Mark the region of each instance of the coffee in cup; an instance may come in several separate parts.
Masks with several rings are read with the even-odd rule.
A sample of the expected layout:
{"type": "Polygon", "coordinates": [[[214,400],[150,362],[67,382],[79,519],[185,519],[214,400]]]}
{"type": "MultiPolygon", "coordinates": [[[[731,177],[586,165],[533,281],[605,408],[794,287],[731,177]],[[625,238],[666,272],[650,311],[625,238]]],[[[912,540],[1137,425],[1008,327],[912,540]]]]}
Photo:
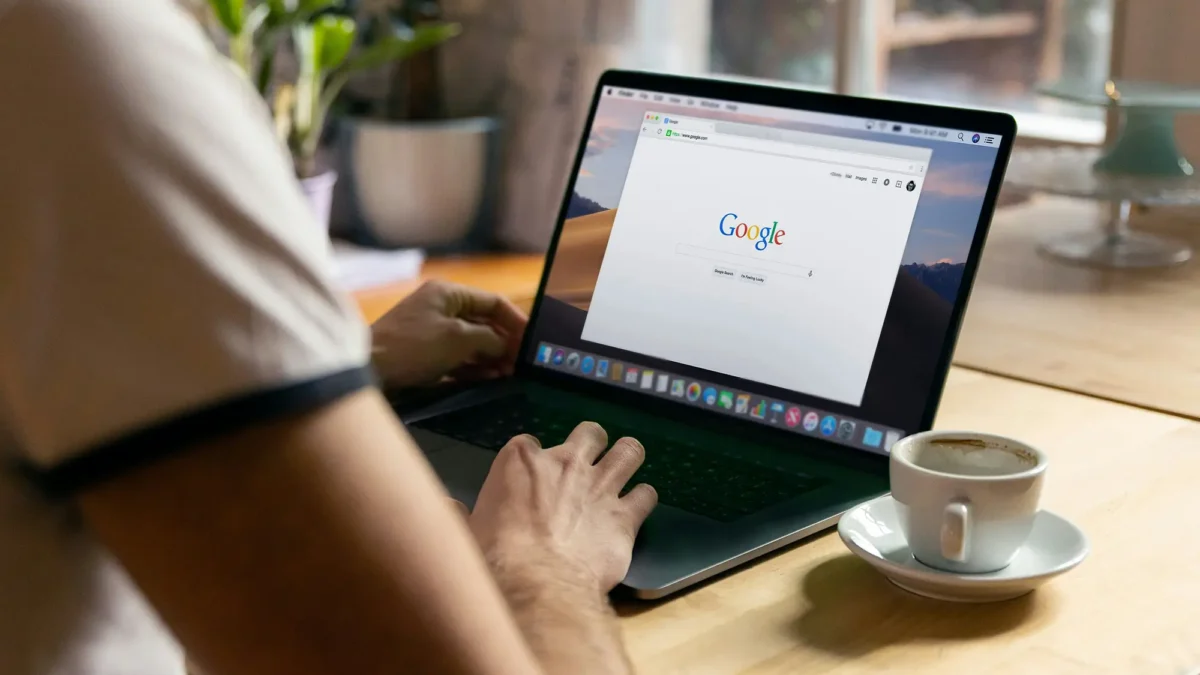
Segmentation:
{"type": "Polygon", "coordinates": [[[903,533],[915,558],[929,567],[960,573],[984,573],[1006,568],[1029,537],[1038,508],[1048,458],[1041,451],[1013,439],[975,432],[933,431],[908,436],[892,446],[890,462],[891,489],[903,533]]]}

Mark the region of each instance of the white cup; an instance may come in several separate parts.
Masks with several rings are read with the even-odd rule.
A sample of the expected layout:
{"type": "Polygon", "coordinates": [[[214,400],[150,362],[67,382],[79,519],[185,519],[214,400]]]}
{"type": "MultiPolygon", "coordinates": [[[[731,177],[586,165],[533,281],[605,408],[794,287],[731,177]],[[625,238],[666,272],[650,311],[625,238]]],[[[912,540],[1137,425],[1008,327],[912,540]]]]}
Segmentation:
{"type": "Polygon", "coordinates": [[[927,566],[959,573],[984,573],[1006,568],[1029,536],[1038,508],[1047,459],[1043,452],[1011,438],[973,432],[933,431],[908,436],[892,446],[890,461],[890,483],[903,533],[915,558],[927,566]]]}

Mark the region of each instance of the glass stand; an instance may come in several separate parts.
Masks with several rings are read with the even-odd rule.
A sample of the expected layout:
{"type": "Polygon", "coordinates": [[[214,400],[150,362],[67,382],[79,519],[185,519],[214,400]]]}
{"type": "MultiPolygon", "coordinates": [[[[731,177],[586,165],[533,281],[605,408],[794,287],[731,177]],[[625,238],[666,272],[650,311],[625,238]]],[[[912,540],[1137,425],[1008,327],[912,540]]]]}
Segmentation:
{"type": "Polygon", "coordinates": [[[1184,263],[1192,257],[1192,250],[1185,242],[1134,231],[1130,228],[1129,219],[1132,208],[1132,202],[1125,200],[1117,203],[1112,216],[1102,231],[1074,233],[1046,239],[1039,244],[1042,251],[1058,258],[1081,264],[1125,269],[1161,267],[1184,263]]]}
{"type": "Polygon", "coordinates": [[[1096,83],[1070,80],[1039,88],[1043,95],[1119,111],[1120,125],[1115,139],[1107,149],[1083,148],[1024,149],[1014,152],[1007,179],[1008,183],[1026,189],[1111,203],[1112,215],[1099,231],[1061,235],[1042,241],[1040,248],[1048,254],[1068,261],[1113,268],[1145,268],[1179,264],[1191,259],[1192,249],[1185,243],[1131,230],[1130,217],[1133,205],[1184,206],[1200,204],[1200,186],[1193,165],[1183,156],[1175,140],[1175,114],[1200,110],[1200,90],[1163,83],[1131,81],[1111,81],[1096,83]]]}
{"type": "Polygon", "coordinates": [[[1200,180],[1194,176],[1142,176],[1116,175],[1093,171],[1103,151],[1098,148],[1061,147],[1057,148],[1022,148],[1014,151],[1006,177],[1007,184],[1023,189],[1111,203],[1111,218],[1093,232],[1079,232],[1049,236],[1039,244],[1042,251],[1057,258],[1075,263],[1114,268],[1143,268],[1168,266],[1187,262],[1192,256],[1192,248],[1184,242],[1136,231],[1131,228],[1130,217],[1134,205],[1169,206],[1200,205],[1200,180]]]}

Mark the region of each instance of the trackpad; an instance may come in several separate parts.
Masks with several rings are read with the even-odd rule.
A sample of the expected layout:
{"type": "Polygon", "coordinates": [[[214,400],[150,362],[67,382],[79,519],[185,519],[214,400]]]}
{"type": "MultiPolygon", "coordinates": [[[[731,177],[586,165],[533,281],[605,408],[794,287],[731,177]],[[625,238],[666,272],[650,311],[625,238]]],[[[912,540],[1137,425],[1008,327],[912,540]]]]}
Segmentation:
{"type": "Polygon", "coordinates": [[[496,452],[484,449],[457,441],[451,441],[437,451],[428,456],[428,460],[444,483],[452,496],[473,509],[477,495],[496,456],[496,452]]]}

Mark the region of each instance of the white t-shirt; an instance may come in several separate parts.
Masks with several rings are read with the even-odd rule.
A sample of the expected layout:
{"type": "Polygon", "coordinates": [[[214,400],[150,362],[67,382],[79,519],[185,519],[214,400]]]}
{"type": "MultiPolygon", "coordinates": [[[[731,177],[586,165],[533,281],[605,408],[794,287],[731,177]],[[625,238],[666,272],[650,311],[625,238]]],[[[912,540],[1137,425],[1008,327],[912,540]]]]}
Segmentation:
{"type": "Polygon", "coordinates": [[[286,152],[275,141],[266,110],[249,85],[214,51],[197,25],[170,0],[0,0],[0,365],[0,673],[7,675],[162,675],[184,672],[181,651],[121,568],[85,527],[70,494],[197,443],[252,424],[320,406],[370,384],[368,332],[351,305],[329,285],[329,247],[294,179],[286,152]]]}

